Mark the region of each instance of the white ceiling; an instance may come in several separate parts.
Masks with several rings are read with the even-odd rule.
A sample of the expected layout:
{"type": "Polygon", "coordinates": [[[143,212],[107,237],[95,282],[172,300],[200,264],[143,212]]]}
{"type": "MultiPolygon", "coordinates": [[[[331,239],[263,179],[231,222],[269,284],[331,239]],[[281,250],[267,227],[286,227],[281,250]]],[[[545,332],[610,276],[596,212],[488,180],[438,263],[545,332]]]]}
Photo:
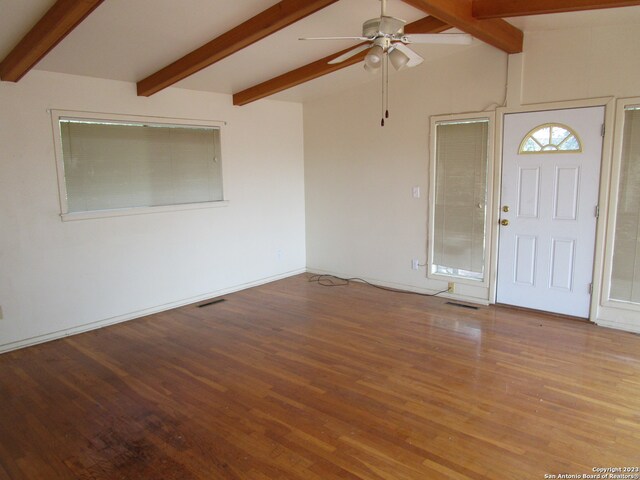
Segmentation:
{"type": "MultiPolygon", "coordinates": [[[[37,69],[133,82],[138,81],[274,4],[276,0],[107,0],[97,9],[37,65],[37,69]]],[[[302,42],[297,39],[302,36],[339,36],[360,34],[362,21],[379,15],[379,2],[375,0],[341,0],[196,74],[175,85],[182,88],[225,93],[234,93],[352,45],[349,41],[302,42]]],[[[526,31],[631,23],[640,23],[640,6],[615,9],[514,18],[507,20],[526,31]]],[[[0,59],[4,57],[22,37],[56,1],[52,0],[0,0],[0,59]]],[[[302,101],[316,98],[366,82],[375,80],[358,65],[354,65],[273,96],[279,100],[302,101]]],[[[421,45],[414,48],[427,60],[420,68],[425,68],[429,61],[470,47],[421,45]]],[[[409,6],[400,0],[388,0],[388,13],[411,22],[423,17],[424,13],[409,6]]],[[[411,74],[409,69],[399,74],[411,74]]]]}

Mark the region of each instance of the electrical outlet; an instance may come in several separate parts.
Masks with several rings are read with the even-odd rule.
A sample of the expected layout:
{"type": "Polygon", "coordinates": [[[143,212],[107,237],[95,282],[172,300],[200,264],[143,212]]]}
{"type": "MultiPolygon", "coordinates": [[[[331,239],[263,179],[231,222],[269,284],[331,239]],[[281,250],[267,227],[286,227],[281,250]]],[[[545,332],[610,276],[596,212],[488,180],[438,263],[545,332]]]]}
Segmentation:
{"type": "Polygon", "coordinates": [[[0,320],[2,320],[3,319],[3,315],[2,306],[0,306],[0,320]]]}
{"type": "Polygon", "coordinates": [[[412,259],[411,266],[412,270],[418,270],[419,268],[419,260],[417,259],[412,259]]]}
{"type": "Polygon", "coordinates": [[[448,282],[448,287],[447,292],[450,293],[455,293],[455,283],[453,282],[448,282]]]}
{"type": "Polygon", "coordinates": [[[412,187],[412,194],[413,198],[420,198],[421,196],[421,191],[419,186],[416,186],[412,187]]]}
{"type": "Polygon", "coordinates": [[[284,254],[282,249],[277,249],[276,252],[276,259],[279,261],[281,261],[283,257],[284,254]]]}

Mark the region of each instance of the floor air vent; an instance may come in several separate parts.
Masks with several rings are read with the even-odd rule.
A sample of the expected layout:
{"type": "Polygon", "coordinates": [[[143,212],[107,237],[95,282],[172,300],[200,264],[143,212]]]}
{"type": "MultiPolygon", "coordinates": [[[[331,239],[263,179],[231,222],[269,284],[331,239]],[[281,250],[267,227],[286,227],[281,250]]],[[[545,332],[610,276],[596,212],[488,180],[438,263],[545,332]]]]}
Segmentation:
{"type": "Polygon", "coordinates": [[[479,308],[475,306],[463,304],[461,303],[447,301],[446,304],[458,307],[476,310],[480,309],[479,308]]]}

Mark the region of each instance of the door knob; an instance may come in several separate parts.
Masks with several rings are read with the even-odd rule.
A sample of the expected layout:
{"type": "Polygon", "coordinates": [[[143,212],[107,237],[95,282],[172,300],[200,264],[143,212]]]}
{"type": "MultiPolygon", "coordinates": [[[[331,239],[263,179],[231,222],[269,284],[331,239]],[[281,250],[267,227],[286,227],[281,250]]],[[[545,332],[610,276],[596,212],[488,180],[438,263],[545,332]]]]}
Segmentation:
{"type": "Polygon", "coordinates": [[[506,213],[509,212],[509,206],[506,205],[502,207],[502,211],[506,213]]]}
{"type": "Polygon", "coordinates": [[[503,226],[508,226],[509,224],[509,220],[505,219],[504,219],[500,221],[500,224],[503,226]]]}

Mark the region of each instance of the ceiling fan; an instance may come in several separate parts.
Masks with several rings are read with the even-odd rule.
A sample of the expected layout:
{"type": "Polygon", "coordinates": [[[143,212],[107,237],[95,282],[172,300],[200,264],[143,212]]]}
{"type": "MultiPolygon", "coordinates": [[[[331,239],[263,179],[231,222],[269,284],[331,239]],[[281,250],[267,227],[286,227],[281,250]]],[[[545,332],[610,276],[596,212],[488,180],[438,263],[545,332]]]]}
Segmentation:
{"type": "Polygon", "coordinates": [[[471,36],[467,34],[417,34],[407,35],[403,32],[407,21],[386,15],[386,0],[381,0],[381,14],[379,18],[374,18],[364,22],[361,36],[333,37],[314,37],[300,38],[300,40],[357,40],[366,42],[331,60],[328,64],[338,64],[365,50],[369,50],[364,61],[364,69],[370,72],[374,72],[381,68],[383,72],[383,107],[384,113],[381,123],[384,127],[384,119],[389,117],[387,108],[388,62],[398,71],[406,67],[415,67],[425,60],[408,46],[408,44],[454,44],[463,45],[471,43],[471,36]]]}

